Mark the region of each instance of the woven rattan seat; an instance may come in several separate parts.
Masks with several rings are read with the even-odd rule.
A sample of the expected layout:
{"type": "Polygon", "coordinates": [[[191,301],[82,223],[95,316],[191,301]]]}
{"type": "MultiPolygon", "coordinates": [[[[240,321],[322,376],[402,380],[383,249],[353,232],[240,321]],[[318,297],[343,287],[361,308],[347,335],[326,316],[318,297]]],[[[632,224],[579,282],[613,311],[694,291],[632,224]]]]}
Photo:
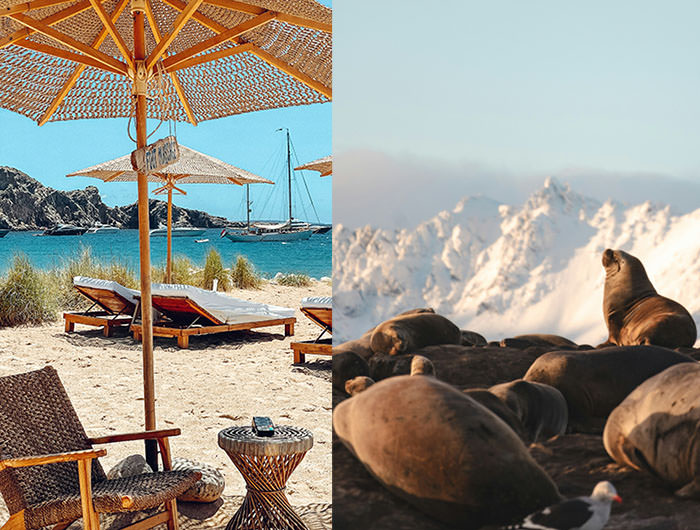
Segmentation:
{"type": "Polygon", "coordinates": [[[180,433],[177,429],[129,435],[119,435],[93,439],[88,438],[54,368],[48,367],[41,370],[0,378],[0,490],[12,517],[2,529],[32,529],[75,520],[83,516],[85,528],[98,528],[95,513],[137,511],[155,508],[165,503],[167,511],[152,517],[155,525],[167,521],[170,529],[177,528],[174,499],[195,483],[201,476],[198,472],[180,471],[165,471],[109,480],[95,457],[105,453],[94,449],[92,444],[135,439],[159,439],[165,469],[170,469],[170,454],[166,436],[180,433]],[[86,507],[90,515],[85,522],[86,507]],[[70,456],[80,451],[81,456],[70,456]]]}

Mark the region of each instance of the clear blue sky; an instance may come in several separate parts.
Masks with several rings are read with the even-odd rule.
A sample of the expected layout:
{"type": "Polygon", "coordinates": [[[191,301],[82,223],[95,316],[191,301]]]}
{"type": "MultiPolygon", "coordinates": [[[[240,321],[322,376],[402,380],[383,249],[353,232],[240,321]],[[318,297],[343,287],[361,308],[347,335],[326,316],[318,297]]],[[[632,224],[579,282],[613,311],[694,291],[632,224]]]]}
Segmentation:
{"type": "MultiPolygon", "coordinates": [[[[135,147],[127,135],[127,119],[121,119],[51,122],[41,127],[27,118],[0,108],[0,165],[15,167],[48,186],[62,190],[79,189],[91,185],[98,187],[105,203],[113,206],[133,203],[136,199],[136,186],[131,183],[106,183],[90,178],[65,178],[68,173],[130,153],[135,147]]],[[[279,176],[278,155],[284,144],[284,134],[275,130],[288,126],[299,159],[302,163],[331,155],[331,125],[332,103],[326,103],[251,113],[202,122],[196,127],[182,123],[177,123],[177,137],[179,143],[213,156],[233,165],[274,180],[279,176]]],[[[245,215],[241,204],[244,187],[194,184],[186,186],[187,196],[174,195],[174,203],[179,206],[203,210],[213,214],[238,219],[245,215]]],[[[318,173],[306,171],[305,177],[321,221],[331,222],[332,177],[320,178],[318,173]]],[[[256,193],[266,196],[271,192],[271,185],[251,186],[251,195],[256,193]]],[[[168,135],[168,128],[165,122],[149,142],[168,135]]],[[[158,124],[149,122],[149,132],[158,124]]],[[[268,208],[278,201],[273,196],[268,208]]],[[[304,217],[303,212],[295,212],[295,216],[304,217]]],[[[330,7],[331,1],[320,1],[330,7]]],[[[260,197],[258,204],[268,201],[260,197]]]]}
{"type": "MultiPolygon", "coordinates": [[[[668,2],[634,0],[573,2],[497,0],[492,2],[444,0],[430,5],[412,0],[355,1],[339,3],[335,9],[335,70],[334,129],[336,222],[349,218],[361,222],[351,205],[360,200],[354,190],[366,189],[380,178],[413,187],[407,208],[436,212],[451,206],[463,195],[501,192],[506,200],[518,200],[549,174],[573,182],[596,181],[597,190],[583,190],[603,198],[608,183],[627,182],[609,193],[623,193],[640,174],[650,186],[638,191],[655,200],[654,185],[679,189],[674,199],[669,192],[662,198],[684,210],[700,206],[700,193],[688,198],[690,188],[698,192],[700,123],[700,4],[689,0],[668,2]],[[431,201],[436,193],[443,207],[431,201]],[[363,38],[355,38],[360,27],[363,38]]],[[[372,206],[366,202],[362,217],[371,216],[372,206]]],[[[385,210],[377,214],[390,225],[385,210]]]]}

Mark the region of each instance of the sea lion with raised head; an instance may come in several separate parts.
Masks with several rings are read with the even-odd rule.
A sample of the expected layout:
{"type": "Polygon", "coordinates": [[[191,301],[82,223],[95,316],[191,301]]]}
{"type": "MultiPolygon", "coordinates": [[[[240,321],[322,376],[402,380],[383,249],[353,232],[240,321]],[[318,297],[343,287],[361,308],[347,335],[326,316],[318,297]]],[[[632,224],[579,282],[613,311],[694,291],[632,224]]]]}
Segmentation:
{"type": "Polygon", "coordinates": [[[370,347],[375,354],[381,354],[396,355],[406,353],[414,353],[414,351],[426,346],[440,344],[461,344],[461,331],[456,325],[443,316],[430,312],[423,313],[412,313],[399,315],[380,324],[374,329],[370,341],[370,347]]]}
{"type": "Polygon", "coordinates": [[[348,395],[353,396],[365,390],[375,383],[372,379],[366,376],[358,376],[348,380],[345,383],[345,391],[348,395]]]}
{"type": "Polygon", "coordinates": [[[572,350],[550,352],[541,356],[532,364],[523,378],[526,381],[543,383],[559,390],[566,400],[569,414],[569,431],[591,433],[601,433],[609,413],[635,388],[649,378],[676,364],[695,362],[692,358],[672,350],[656,346],[632,346],[614,347],[580,351],[572,350]]]}
{"type": "Polygon", "coordinates": [[[691,364],[682,364],[671,367],[642,383],[610,414],[603,435],[604,448],[616,462],[653,474],[674,488],[676,496],[700,499],[700,384],[700,362],[691,364]]]}
{"type": "Polygon", "coordinates": [[[556,486],[539,465],[533,460],[524,444],[504,422],[487,409],[455,388],[432,377],[397,376],[376,383],[361,393],[336,405],[333,415],[334,430],[340,439],[374,477],[392,492],[436,519],[466,530],[475,530],[487,524],[502,524],[560,500],[556,486]]]}
{"type": "Polygon", "coordinates": [[[680,304],[668,298],[658,295],[647,275],[643,265],[639,259],[621,250],[606,249],[602,256],[602,263],[606,274],[604,288],[603,311],[609,333],[607,343],[621,346],[632,345],[656,345],[670,348],[685,347],[692,347],[697,337],[696,325],[690,313],[680,304]]]}

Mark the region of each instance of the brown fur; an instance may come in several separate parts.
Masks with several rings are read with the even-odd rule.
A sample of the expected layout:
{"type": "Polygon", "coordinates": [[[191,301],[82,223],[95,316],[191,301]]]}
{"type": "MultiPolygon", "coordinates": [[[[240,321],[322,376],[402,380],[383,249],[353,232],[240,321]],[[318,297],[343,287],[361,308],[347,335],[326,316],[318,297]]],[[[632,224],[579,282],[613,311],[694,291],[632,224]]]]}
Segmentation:
{"type": "Polygon", "coordinates": [[[654,474],[675,489],[678,496],[700,499],[700,384],[700,362],[673,366],[642,383],[612,412],[606,424],[603,436],[604,445],[609,455],[619,463],[654,474]]]}
{"type": "Polygon", "coordinates": [[[684,347],[692,347],[697,337],[696,325],[691,315],[682,305],[670,299],[658,295],[650,281],[640,260],[623,251],[607,249],[603,252],[602,263],[606,273],[604,292],[603,311],[609,333],[607,344],[624,345],[657,345],[671,348],[684,347]]]}

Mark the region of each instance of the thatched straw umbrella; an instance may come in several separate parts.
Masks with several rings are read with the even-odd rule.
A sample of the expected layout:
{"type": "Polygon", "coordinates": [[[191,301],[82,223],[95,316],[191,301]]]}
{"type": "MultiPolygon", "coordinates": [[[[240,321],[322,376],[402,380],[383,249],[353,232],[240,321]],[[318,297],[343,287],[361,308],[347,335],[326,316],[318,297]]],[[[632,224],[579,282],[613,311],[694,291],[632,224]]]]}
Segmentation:
{"type": "MultiPolygon", "coordinates": [[[[41,124],[68,119],[125,117],[135,120],[137,149],[147,145],[146,117],[196,122],[258,110],[331,101],[331,10],[311,0],[129,0],[77,0],[0,0],[0,106],[27,116],[41,124]]],[[[138,173],[138,197],[143,336],[145,426],[149,431],[156,428],[155,410],[147,174],[138,173]]],[[[147,446],[147,458],[153,466],[156,456],[155,442],[147,446]]]]}
{"type": "MultiPolygon", "coordinates": [[[[171,283],[172,265],[172,199],[173,191],[186,195],[185,191],[178,186],[186,184],[197,183],[231,184],[240,185],[255,183],[265,183],[274,184],[274,182],[187,147],[180,145],[179,149],[180,155],[179,159],[156,173],[149,174],[148,181],[163,184],[153,192],[156,193],[167,192],[168,197],[167,206],[167,238],[166,283],[171,283]]],[[[130,155],[125,156],[99,164],[68,174],[67,177],[84,176],[97,178],[105,182],[135,182],[138,178],[138,173],[132,169],[130,155]]]]}
{"type": "Polygon", "coordinates": [[[320,172],[320,177],[332,175],[332,156],[328,156],[323,158],[315,160],[294,168],[296,170],[311,170],[320,172]]]}

